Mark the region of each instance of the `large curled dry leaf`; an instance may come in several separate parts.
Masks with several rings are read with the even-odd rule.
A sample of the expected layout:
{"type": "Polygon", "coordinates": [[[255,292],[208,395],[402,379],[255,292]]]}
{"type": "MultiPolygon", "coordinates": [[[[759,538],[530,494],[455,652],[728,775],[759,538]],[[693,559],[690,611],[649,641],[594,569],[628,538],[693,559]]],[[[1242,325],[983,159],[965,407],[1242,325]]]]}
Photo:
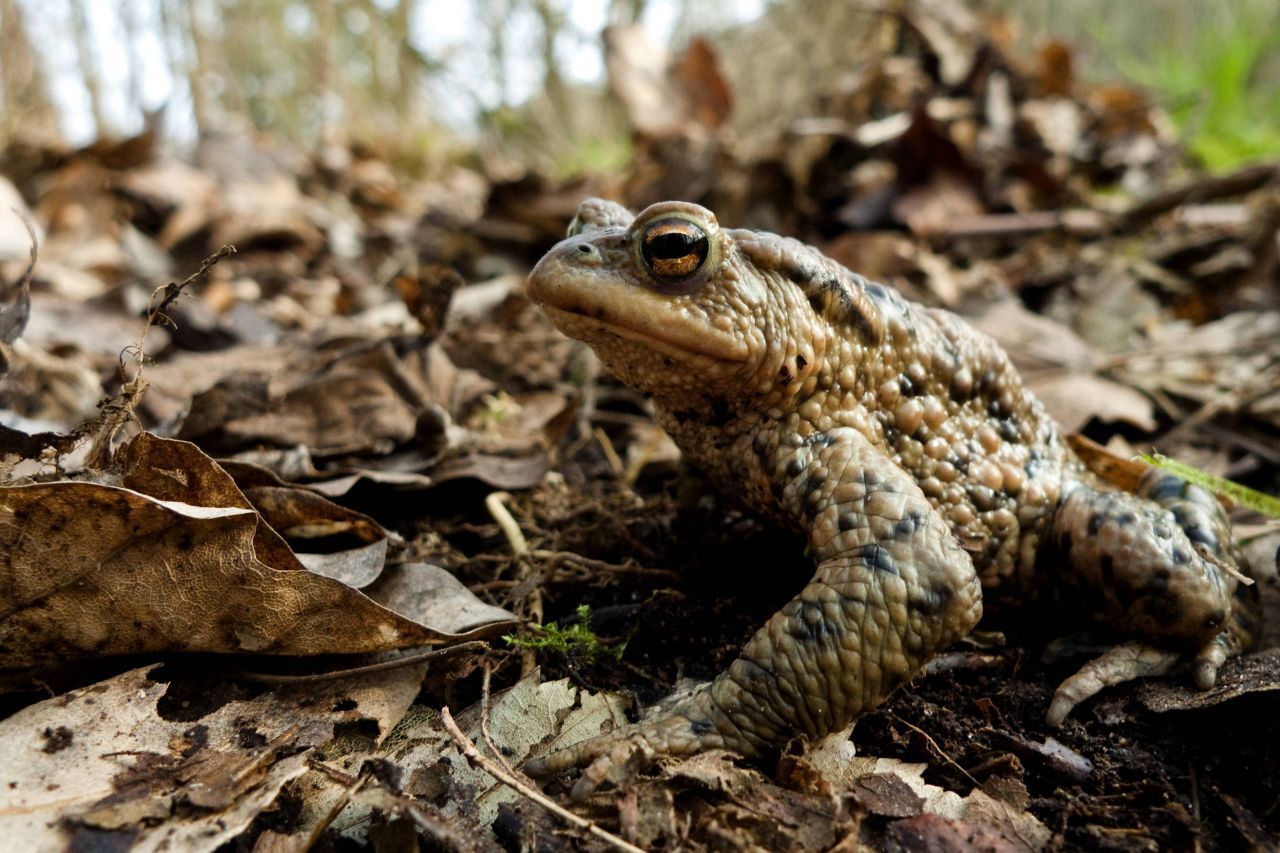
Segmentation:
{"type": "MultiPolygon", "coordinates": [[[[123,487],[83,482],[54,482],[0,489],[0,668],[18,668],[108,654],[187,651],[303,655],[372,652],[461,639],[388,610],[343,583],[306,571],[281,538],[265,524],[224,471],[192,445],[143,434],[123,453],[123,487]]],[[[482,611],[491,622],[496,609],[482,611]]]]}

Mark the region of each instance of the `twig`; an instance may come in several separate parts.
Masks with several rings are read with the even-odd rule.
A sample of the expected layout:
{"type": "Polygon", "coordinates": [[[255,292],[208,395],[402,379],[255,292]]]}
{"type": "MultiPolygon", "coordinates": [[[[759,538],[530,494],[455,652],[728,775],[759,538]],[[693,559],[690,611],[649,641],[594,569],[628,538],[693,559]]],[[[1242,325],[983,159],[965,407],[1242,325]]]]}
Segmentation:
{"type": "MultiPolygon", "coordinates": [[[[502,530],[516,558],[519,583],[517,590],[529,580],[531,573],[528,543],[519,525],[505,504],[511,498],[510,494],[504,491],[495,491],[487,495],[485,499],[486,508],[502,530]]],[[[543,605],[541,591],[537,583],[529,584],[529,592],[520,609],[525,610],[524,605],[527,601],[527,612],[533,622],[541,624],[543,620],[543,605]]],[[[528,675],[536,666],[536,660],[532,650],[525,650],[521,657],[521,675],[528,675]]]]}
{"type": "Polygon", "coordinates": [[[897,715],[887,711],[892,717],[924,738],[926,741],[941,758],[957,770],[976,787],[980,788],[981,784],[966,770],[957,762],[949,756],[931,736],[922,729],[897,715]]]}
{"type": "Polygon", "coordinates": [[[313,759],[307,763],[312,768],[347,786],[342,795],[310,830],[299,849],[303,851],[310,850],[318,841],[321,834],[327,829],[346,806],[350,803],[351,799],[366,783],[369,777],[355,778],[336,768],[332,768],[320,761],[313,759]]]}
{"type": "Polygon", "coordinates": [[[517,772],[513,769],[493,740],[489,727],[489,721],[491,690],[491,668],[486,661],[483,671],[481,710],[480,722],[483,739],[493,755],[513,777],[518,776],[517,772]]]}
{"type": "Polygon", "coordinates": [[[510,499],[510,493],[503,491],[496,491],[488,494],[485,499],[485,505],[487,510],[502,530],[508,541],[513,552],[519,557],[525,556],[529,550],[527,541],[518,524],[506,506],[506,501],[510,499]]]}
{"type": "Polygon", "coordinates": [[[232,676],[241,680],[254,683],[285,685],[319,683],[360,675],[390,670],[448,657],[464,652],[481,652],[488,648],[485,643],[478,641],[468,641],[447,647],[425,650],[394,659],[345,669],[300,675],[279,674],[247,671],[232,672],[232,676]]]}
{"type": "Polygon", "coordinates": [[[235,253],[235,246],[223,245],[212,255],[203,260],[198,270],[180,283],[171,282],[156,289],[151,295],[147,317],[138,343],[124,348],[119,357],[121,372],[125,372],[126,357],[132,355],[137,365],[135,374],[124,383],[119,392],[101,404],[103,413],[100,426],[94,440],[94,446],[85,463],[87,468],[105,468],[110,456],[112,443],[119,432],[129,422],[136,419],[135,410],[148,386],[144,376],[147,337],[151,329],[158,321],[172,327],[177,325],[165,312],[183,293],[186,289],[198,281],[219,261],[235,253]]]}
{"type": "MultiPolygon", "coordinates": [[[[368,787],[370,794],[376,793],[388,798],[394,807],[403,809],[410,814],[416,824],[444,849],[460,851],[477,850],[478,845],[435,816],[428,813],[416,800],[387,788],[369,775],[363,775],[357,778],[339,769],[313,759],[308,763],[311,768],[348,787],[336,810],[326,816],[320,829],[321,833],[349,802],[354,795],[368,787]],[[367,784],[372,778],[374,783],[371,787],[367,784]]],[[[318,835],[314,830],[303,851],[314,845],[318,835]]],[[[385,804],[377,803],[377,807],[386,811],[385,804]]]]}
{"type": "Polygon", "coordinates": [[[1280,172],[1275,164],[1265,163],[1245,167],[1232,174],[1202,178],[1176,188],[1162,192],[1136,205],[1121,216],[1119,224],[1120,230],[1133,229],[1148,222],[1162,214],[1191,201],[1202,203],[1222,198],[1246,194],[1277,178],[1280,172]]]}
{"type": "Polygon", "coordinates": [[[594,436],[610,466],[618,478],[622,479],[625,473],[625,467],[607,434],[602,428],[597,426],[593,431],[594,436]]]}
{"type": "Polygon", "coordinates": [[[472,741],[460,730],[447,707],[441,709],[442,723],[458,747],[473,765],[477,766],[495,779],[511,788],[521,795],[580,829],[584,830],[616,848],[631,853],[642,853],[641,849],[600,827],[593,822],[579,816],[551,800],[539,791],[518,780],[479,752],[472,741]]]}

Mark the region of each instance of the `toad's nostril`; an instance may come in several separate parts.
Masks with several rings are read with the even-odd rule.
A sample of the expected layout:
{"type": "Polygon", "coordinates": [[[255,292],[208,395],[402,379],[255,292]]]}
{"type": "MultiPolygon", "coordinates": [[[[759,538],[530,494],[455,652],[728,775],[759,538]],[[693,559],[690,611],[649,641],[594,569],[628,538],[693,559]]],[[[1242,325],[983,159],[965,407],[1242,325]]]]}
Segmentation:
{"type": "Polygon", "coordinates": [[[588,244],[582,243],[578,245],[578,251],[583,254],[590,254],[592,251],[592,247],[588,244]]]}

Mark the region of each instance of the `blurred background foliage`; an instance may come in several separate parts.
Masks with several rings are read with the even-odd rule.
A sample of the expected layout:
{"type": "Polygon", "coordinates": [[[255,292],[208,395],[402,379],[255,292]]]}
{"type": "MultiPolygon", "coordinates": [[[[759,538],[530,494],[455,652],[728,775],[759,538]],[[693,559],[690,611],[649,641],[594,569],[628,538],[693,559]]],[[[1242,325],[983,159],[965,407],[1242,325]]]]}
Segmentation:
{"type": "MultiPolygon", "coordinates": [[[[894,10],[895,2],[863,3],[846,0],[778,0],[744,3],[725,0],[618,0],[591,3],[555,0],[0,0],[0,144],[19,139],[77,144],[137,132],[148,114],[162,110],[166,135],[180,145],[217,133],[264,132],[297,143],[353,142],[375,146],[399,168],[410,171],[478,153],[519,162],[559,175],[616,170],[630,159],[630,129],[619,107],[608,95],[601,31],[607,24],[642,24],[655,46],[678,52],[695,36],[705,36],[716,51],[735,99],[728,129],[743,147],[776,139],[788,119],[824,114],[822,100],[877,47],[868,17],[894,10]]],[[[1213,171],[1280,155],[1280,5],[1272,0],[970,0],[966,5],[1007,27],[1006,39],[1032,52],[1049,37],[1065,40],[1075,55],[1075,73],[1084,81],[1125,78],[1148,88],[1167,111],[1194,161],[1213,171]]]]}

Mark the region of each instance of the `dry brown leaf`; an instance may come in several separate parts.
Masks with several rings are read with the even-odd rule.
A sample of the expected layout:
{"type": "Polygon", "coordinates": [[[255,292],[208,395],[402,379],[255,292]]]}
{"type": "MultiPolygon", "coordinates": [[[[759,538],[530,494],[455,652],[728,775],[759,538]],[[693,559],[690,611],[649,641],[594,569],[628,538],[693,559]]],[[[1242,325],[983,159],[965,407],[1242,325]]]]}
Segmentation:
{"type": "Polygon", "coordinates": [[[313,491],[298,487],[259,486],[244,489],[244,494],[268,524],[287,541],[301,563],[314,573],[339,580],[350,587],[361,589],[374,581],[384,568],[390,543],[403,544],[399,537],[388,532],[370,517],[338,505],[313,491]]]}
{"type": "Polygon", "coordinates": [[[483,625],[514,622],[517,618],[509,611],[481,601],[455,577],[443,568],[425,563],[405,563],[389,567],[364,591],[373,601],[420,624],[429,625],[443,632],[462,634],[483,625]]]}
{"type": "Polygon", "coordinates": [[[127,842],[132,850],[215,850],[248,828],[255,817],[274,803],[283,785],[307,772],[307,750],[330,741],[336,724],[373,720],[383,738],[403,715],[417,693],[424,667],[413,667],[317,685],[278,688],[251,699],[232,698],[199,718],[167,719],[160,701],[175,687],[152,679],[157,672],[148,666],[31,706],[0,723],[0,766],[7,768],[6,785],[0,788],[0,833],[9,849],[38,850],[73,849],[77,843],[127,842]]]}
{"type": "Polygon", "coordinates": [[[1063,376],[1029,376],[1026,384],[1041,400],[1064,431],[1073,432],[1081,429],[1093,418],[1109,423],[1124,422],[1150,433],[1155,431],[1158,425],[1154,415],[1154,407],[1150,398],[1126,385],[1089,374],[1075,374],[1063,376]]]}
{"type": "Polygon", "coordinates": [[[249,652],[302,655],[369,652],[460,639],[392,612],[341,583],[305,571],[283,540],[263,522],[225,472],[191,445],[142,434],[122,456],[123,487],[83,482],[57,482],[0,489],[0,509],[7,522],[0,530],[0,599],[5,613],[0,629],[6,652],[0,665],[17,668],[90,656],[162,651],[249,652]]]}
{"type": "Polygon", "coordinates": [[[1137,697],[1148,709],[1159,713],[1210,708],[1249,694],[1274,694],[1280,691],[1280,647],[1229,660],[1223,667],[1214,688],[1202,691],[1175,681],[1155,680],[1142,682],[1137,689],[1137,697]]]}
{"type": "MultiPolygon", "coordinates": [[[[434,800],[442,790],[452,792],[441,809],[442,819],[468,821],[482,832],[490,832],[501,805],[519,800],[519,795],[469,763],[452,742],[436,711],[420,707],[405,718],[376,752],[352,751],[330,762],[352,776],[370,758],[381,757],[402,770],[406,791],[434,800]]],[[[625,719],[620,698],[583,693],[564,680],[540,684],[537,670],[511,688],[493,695],[489,714],[489,730],[504,759],[515,766],[530,756],[533,748],[552,750],[600,733],[610,725],[625,719]]],[[[296,788],[304,797],[297,838],[304,837],[310,827],[327,815],[344,791],[313,771],[296,788]]],[[[352,802],[335,818],[334,827],[341,835],[362,842],[367,836],[371,805],[366,802],[352,802]]],[[[481,740],[480,707],[476,705],[455,716],[460,727],[476,742],[481,740]]]]}
{"type": "Polygon", "coordinates": [[[253,511],[232,507],[203,507],[157,500],[130,490],[90,483],[57,482],[0,489],[0,516],[6,521],[0,534],[0,600],[5,618],[0,623],[1,667],[14,668],[63,662],[89,656],[165,651],[292,654],[359,653],[438,642],[446,636],[391,613],[338,582],[301,570],[269,566],[255,556],[254,537],[262,522],[253,511]]]}

